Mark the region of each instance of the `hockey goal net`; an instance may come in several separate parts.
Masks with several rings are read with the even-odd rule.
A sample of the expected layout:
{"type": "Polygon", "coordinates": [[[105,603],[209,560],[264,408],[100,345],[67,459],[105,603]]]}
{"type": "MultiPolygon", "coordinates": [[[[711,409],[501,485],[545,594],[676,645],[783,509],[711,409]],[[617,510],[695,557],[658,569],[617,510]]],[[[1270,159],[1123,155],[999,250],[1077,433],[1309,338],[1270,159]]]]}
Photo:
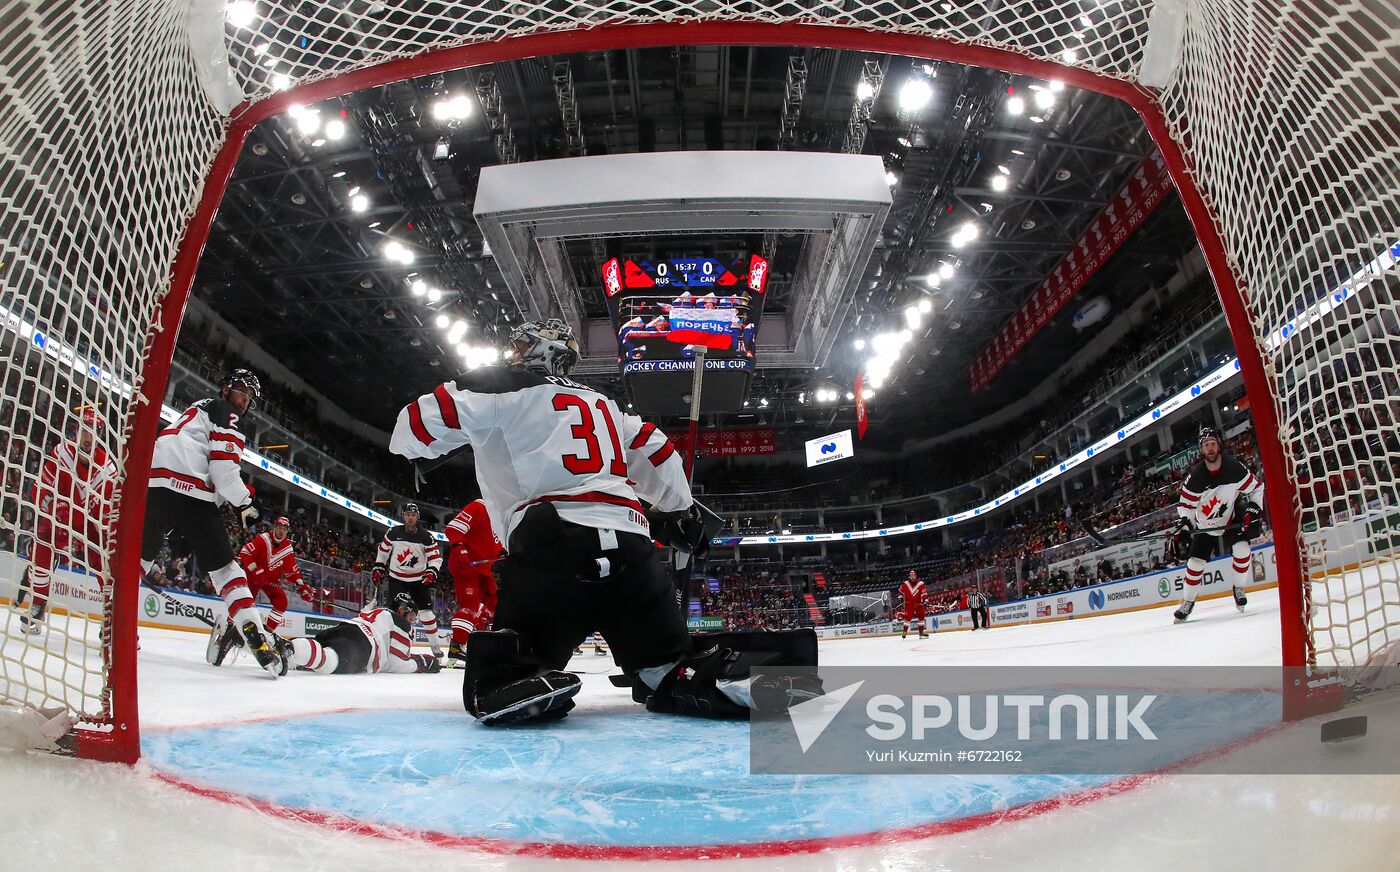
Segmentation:
{"type": "Polygon", "coordinates": [[[200,250],[244,136],[256,122],[288,107],[431,71],[553,53],[698,43],[819,46],[949,60],[1053,78],[1124,99],[1141,114],[1164,154],[1203,245],[1233,332],[1260,439],[1280,566],[1284,665],[1363,663],[1400,637],[1400,597],[1393,549],[1400,544],[1400,497],[1395,482],[1400,316],[1395,258],[1400,240],[1400,152],[1396,8],[1375,0],[1061,0],[836,2],[747,0],[543,0],[280,0],[57,0],[7,5],[0,13],[0,309],[5,381],[1,417],[4,533],[0,533],[0,697],[11,703],[63,708],[88,725],[79,752],[127,761],[139,754],[135,689],[139,533],[149,461],[174,342],[200,250]],[[46,454],[72,435],[89,405],[107,422],[95,438],[121,471],[115,496],[77,530],[54,572],[55,612],[41,637],[23,634],[14,600],[36,544],[76,522],[35,499],[34,483],[46,454]]]}

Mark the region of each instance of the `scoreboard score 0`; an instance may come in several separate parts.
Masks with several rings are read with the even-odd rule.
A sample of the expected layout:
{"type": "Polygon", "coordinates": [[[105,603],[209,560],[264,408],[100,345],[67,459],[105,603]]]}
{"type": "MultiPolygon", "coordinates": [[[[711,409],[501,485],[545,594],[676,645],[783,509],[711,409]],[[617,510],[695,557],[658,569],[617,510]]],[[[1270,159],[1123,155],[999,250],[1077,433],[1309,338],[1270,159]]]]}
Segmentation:
{"type": "Polygon", "coordinates": [[[759,254],[751,254],[727,263],[712,257],[670,257],[654,260],[612,258],[603,264],[601,272],[611,320],[618,336],[620,369],[630,400],[641,413],[685,414],[696,360],[705,359],[702,411],[721,412],[740,409],[754,366],[755,340],[769,278],[769,262],[759,254]],[[700,344],[704,344],[705,356],[699,357],[700,344]]]}

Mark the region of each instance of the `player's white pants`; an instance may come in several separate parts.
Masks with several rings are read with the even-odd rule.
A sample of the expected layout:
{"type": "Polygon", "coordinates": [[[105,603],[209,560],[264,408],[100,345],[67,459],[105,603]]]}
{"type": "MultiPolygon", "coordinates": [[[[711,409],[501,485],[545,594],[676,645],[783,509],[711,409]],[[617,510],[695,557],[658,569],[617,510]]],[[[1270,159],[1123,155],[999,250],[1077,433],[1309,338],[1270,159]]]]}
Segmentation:
{"type": "MultiPolygon", "coordinates": [[[[1243,588],[1248,582],[1251,563],[1251,553],[1249,543],[1245,541],[1238,541],[1232,544],[1231,552],[1232,561],[1228,576],[1233,586],[1243,588]]],[[[1197,598],[1202,582],[1206,560],[1192,556],[1186,564],[1187,569],[1184,584],[1183,601],[1194,602],[1197,598]]]]}
{"type": "Polygon", "coordinates": [[[241,629],[247,623],[251,621],[261,632],[263,625],[260,615],[254,605],[254,598],[247,585],[246,575],[236,560],[224,566],[210,571],[209,575],[214,587],[226,604],[227,612],[235,626],[241,629]]]}
{"type": "Polygon", "coordinates": [[[334,672],[339,662],[338,654],[333,650],[310,638],[294,638],[292,642],[293,651],[292,664],[293,668],[304,668],[319,674],[330,674],[334,672]]]}

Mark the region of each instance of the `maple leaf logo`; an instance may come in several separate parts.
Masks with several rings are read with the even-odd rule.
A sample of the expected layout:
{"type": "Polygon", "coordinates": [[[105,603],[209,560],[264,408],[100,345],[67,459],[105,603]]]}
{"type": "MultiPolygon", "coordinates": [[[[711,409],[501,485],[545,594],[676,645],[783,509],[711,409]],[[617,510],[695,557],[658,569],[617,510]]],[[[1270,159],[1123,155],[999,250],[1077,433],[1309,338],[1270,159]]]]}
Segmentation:
{"type": "Polygon", "coordinates": [[[398,562],[403,566],[411,568],[417,565],[419,557],[408,550],[403,551],[397,557],[398,562]]]}
{"type": "Polygon", "coordinates": [[[1215,517],[1220,513],[1217,511],[1223,507],[1223,503],[1218,497],[1213,495],[1210,500],[1201,506],[1203,514],[1208,518],[1215,517]]]}

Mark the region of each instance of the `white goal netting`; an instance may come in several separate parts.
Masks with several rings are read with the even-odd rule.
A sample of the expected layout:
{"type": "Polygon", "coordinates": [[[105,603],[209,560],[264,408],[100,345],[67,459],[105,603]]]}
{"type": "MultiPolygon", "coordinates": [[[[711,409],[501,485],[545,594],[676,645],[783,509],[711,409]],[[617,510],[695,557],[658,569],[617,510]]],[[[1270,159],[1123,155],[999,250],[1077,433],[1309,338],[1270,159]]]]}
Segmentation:
{"type": "Polygon", "coordinates": [[[142,466],[150,444],[133,444],[133,390],[164,379],[164,367],[151,350],[178,255],[196,253],[203,231],[185,237],[236,107],[306,83],[430,52],[476,45],[510,57],[508,39],[534,35],[517,53],[574,51],[578,44],[545,36],[571,32],[625,45],[650,26],[686,43],[698,34],[665,27],[701,22],[707,39],[724,42],[723,24],[775,25],[770,43],[847,44],[867,49],[966,59],[972,53],[1011,68],[1048,75],[1045,61],[1121,83],[1157,86],[1157,129],[1180,145],[1222,244],[1208,246],[1227,263],[1251,329],[1236,344],[1256,347],[1274,396],[1253,396],[1256,416],[1272,408],[1294,497],[1292,518],[1274,518],[1275,529],[1303,529],[1312,602],[1285,616],[1320,664],[1353,663],[1400,636],[1400,603],[1391,559],[1400,537],[1396,428],[1400,323],[1394,254],[1400,239],[1399,27],[1394,3],[1303,0],[1007,0],[1003,2],[691,0],[514,3],[495,0],[317,0],[229,4],[216,0],[33,0],[0,6],[0,311],[5,383],[0,415],[5,532],[0,533],[0,695],[39,705],[61,703],[93,721],[111,721],[109,666],[96,629],[110,609],[122,490],[86,509],[80,524],[35,494],[45,456],[77,436],[83,408],[97,408],[105,424],[95,434],[124,476],[133,455],[142,466]],[[52,572],[74,597],[37,637],[22,633],[13,600],[36,545],[69,532],[52,572]]]}

